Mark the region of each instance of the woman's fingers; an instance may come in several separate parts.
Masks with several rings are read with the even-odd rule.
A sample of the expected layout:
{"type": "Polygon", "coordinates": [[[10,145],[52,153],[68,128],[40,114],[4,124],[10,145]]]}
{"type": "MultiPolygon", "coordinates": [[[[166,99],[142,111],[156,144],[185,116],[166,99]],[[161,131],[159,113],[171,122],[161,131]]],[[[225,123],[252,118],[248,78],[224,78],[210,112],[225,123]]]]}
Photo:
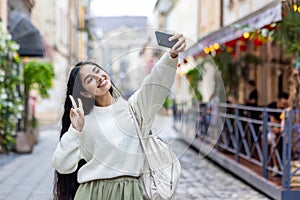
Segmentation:
{"type": "Polygon", "coordinates": [[[82,99],[78,98],[79,105],[79,109],[83,109],[83,105],[81,100],[82,99]]]}
{"type": "Polygon", "coordinates": [[[179,40],[172,48],[173,51],[179,51],[180,47],[184,46],[185,44],[185,38],[181,37],[180,39],[179,37],[179,40]]]}
{"type": "Polygon", "coordinates": [[[183,34],[176,34],[172,36],[167,40],[172,41],[178,39],[178,40],[174,46],[173,45],[172,50],[176,50],[179,46],[180,47],[183,42],[185,42],[185,37],[184,39],[183,34]]]}
{"type": "Polygon", "coordinates": [[[74,109],[75,108],[76,110],[77,106],[76,103],[73,97],[71,96],[73,95],[69,95],[69,97],[72,103],[74,109]]]}
{"type": "Polygon", "coordinates": [[[176,58],[177,57],[179,53],[184,51],[186,46],[186,41],[185,37],[181,34],[177,34],[173,35],[173,36],[169,38],[169,42],[170,41],[177,39],[179,40],[176,43],[171,49],[169,53],[169,54],[172,58],[176,58]]]}
{"type": "Polygon", "coordinates": [[[177,51],[182,52],[183,52],[186,46],[186,45],[185,41],[184,43],[181,43],[180,47],[176,49],[177,51]]]}
{"type": "Polygon", "coordinates": [[[175,40],[180,38],[184,36],[181,34],[176,34],[172,36],[169,38],[169,41],[175,40]]]}
{"type": "Polygon", "coordinates": [[[78,104],[79,104],[77,108],[77,105],[74,99],[70,94],[69,97],[72,103],[73,107],[74,108],[71,108],[72,113],[73,113],[78,116],[83,117],[84,115],[83,106],[82,102],[80,98],[78,98],[78,104]]]}
{"type": "Polygon", "coordinates": [[[184,37],[181,37],[177,40],[179,40],[172,48],[170,53],[172,53],[169,55],[173,54],[172,58],[173,57],[179,56],[178,55],[179,53],[184,51],[186,46],[186,41],[184,37]]]}
{"type": "Polygon", "coordinates": [[[75,119],[78,114],[75,112],[73,108],[71,108],[70,113],[70,119],[72,124],[75,129],[76,126],[76,120],[75,119]]]}
{"type": "Polygon", "coordinates": [[[78,98],[78,108],[74,99],[70,94],[69,97],[72,103],[73,107],[73,108],[70,109],[70,118],[73,128],[74,128],[80,132],[81,132],[84,125],[84,116],[83,105],[81,99],[78,98]]]}
{"type": "Polygon", "coordinates": [[[71,107],[70,113],[70,117],[78,116],[79,115],[76,109],[72,108],[71,107]]]}
{"type": "Polygon", "coordinates": [[[84,113],[83,106],[82,102],[80,98],[78,98],[79,105],[78,112],[80,116],[80,117],[84,117],[84,113]]]}

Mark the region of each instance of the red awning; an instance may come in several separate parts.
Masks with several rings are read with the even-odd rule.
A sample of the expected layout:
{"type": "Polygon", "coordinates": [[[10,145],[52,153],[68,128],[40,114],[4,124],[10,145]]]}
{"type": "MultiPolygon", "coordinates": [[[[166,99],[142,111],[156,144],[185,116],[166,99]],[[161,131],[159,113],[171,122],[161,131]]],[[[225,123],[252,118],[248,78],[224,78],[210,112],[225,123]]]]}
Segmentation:
{"type": "Polygon", "coordinates": [[[282,20],[282,16],[281,12],[282,10],[282,6],[281,1],[278,0],[271,3],[259,10],[243,18],[228,26],[222,28],[199,39],[198,42],[186,51],[183,56],[184,57],[188,55],[195,55],[203,51],[204,48],[212,45],[216,43],[222,44],[227,42],[238,38],[242,36],[245,31],[249,31],[262,28],[272,23],[277,22],[282,20]]]}

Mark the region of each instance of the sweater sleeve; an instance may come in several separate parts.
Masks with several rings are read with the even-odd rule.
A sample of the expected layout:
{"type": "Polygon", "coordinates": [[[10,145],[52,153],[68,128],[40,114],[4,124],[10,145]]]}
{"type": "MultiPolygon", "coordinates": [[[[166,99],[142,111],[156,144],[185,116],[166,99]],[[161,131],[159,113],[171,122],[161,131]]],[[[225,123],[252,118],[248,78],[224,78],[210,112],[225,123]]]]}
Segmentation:
{"type": "Polygon", "coordinates": [[[153,121],[155,115],[161,107],[165,99],[168,95],[172,86],[176,73],[178,58],[173,59],[169,57],[169,53],[165,53],[159,61],[155,65],[152,69],[151,73],[145,77],[141,86],[129,99],[130,104],[131,104],[137,113],[139,118],[140,122],[149,122],[153,121]]]}
{"type": "Polygon", "coordinates": [[[82,133],[81,133],[74,129],[71,124],[68,130],[62,137],[59,143],[58,144],[53,156],[52,160],[52,164],[53,166],[59,173],[64,174],[68,174],[73,172],[77,169],[78,163],[81,157],[80,154],[81,139],[80,138],[82,133]]]}

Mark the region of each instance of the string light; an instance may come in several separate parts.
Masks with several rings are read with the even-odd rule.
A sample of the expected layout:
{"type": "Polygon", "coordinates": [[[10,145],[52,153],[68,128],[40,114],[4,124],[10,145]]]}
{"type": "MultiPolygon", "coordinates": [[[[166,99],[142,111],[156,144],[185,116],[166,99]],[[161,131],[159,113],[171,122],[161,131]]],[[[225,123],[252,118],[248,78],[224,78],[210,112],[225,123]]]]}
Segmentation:
{"type": "Polygon", "coordinates": [[[216,42],[213,46],[215,50],[218,50],[220,47],[221,46],[217,43],[216,42]]]}
{"type": "Polygon", "coordinates": [[[294,11],[296,12],[298,9],[298,7],[295,3],[293,6],[294,11]]]}
{"type": "Polygon", "coordinates": [[[250,34],[249,32],[245,32],[243,35],[244,38],[247,39],[249,38],[250,34]]]}
{"type": "Polygon", "coordinates": [[[299,6],[295,4],[293,6],[293,10],[296,12],[300,12],[300,6],[299,6]]]}
{"type": "Polygon", "coordinates": [[[210,48],[209,47],[205,47],[204,50],[205,53],[208,54],[210,53],[210,48]]]}
{"type": "Polygon", "coordinates": [[[276,25],[276,23],[273,23],[269,25],[271,26],[269,27],[274,28],[276,25]]]}

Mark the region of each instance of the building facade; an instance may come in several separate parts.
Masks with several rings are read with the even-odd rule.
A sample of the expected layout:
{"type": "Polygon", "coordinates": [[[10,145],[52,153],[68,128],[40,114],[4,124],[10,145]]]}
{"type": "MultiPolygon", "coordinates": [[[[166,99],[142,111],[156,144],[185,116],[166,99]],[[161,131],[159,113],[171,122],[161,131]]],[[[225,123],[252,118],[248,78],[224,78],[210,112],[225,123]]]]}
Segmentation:
{"type": "MultiPolygon", "coordinates": [[[[162,0],[158,0],[156,4],[156,13],[162,13],[155,16],[163,16],[161,19],[157,18],[157,23],[162,28],[184,33],[188,37],[194,33],[197,37],[188,45],[187,50],[182,56],[188,58],[189,63],[195,66],[203,61],[203,58],[213,57],[223,49],[229,50],[232,57],[232,62],[238,63],[238,77],[240,80],[235,93],[238,102],[242,104],[244,99],[247,95],[245,84],[248,80],[255,80],[259,94],[258,104],[263,106],[270,102],[275,100],[278,93],[283,92],[288,92],[288,81],[290,66],[284,62],[276,62],[284,59],[282,55],[282,48],[274,43],[271,38],[261,38],[264,33],[269,33],[273,30],[272,26],[282,19],[281,12],[282,8],[281,1],[277,0],[227,0],[215,1],[206,0],[192,1],[194,0],[185,1],[183,6],[181,1],[162,0]],[[261,61],[259,63],[247,62],[242,63],[241,59],[247,57],[251,57],[261,61]],[[255,33],[259,33],[250,38],[243,38],[244,33],[255,33]],[[190,10],[189,14],[182,14],[181,10],[190,10]],[[171,19],[175,19],[173,23],[168,23],[171,19]],[[214,50],[214,44],[219,48],[214,50]],[[244,72],[247,76],[241,76],[244,72]]],[[[224,90],[229,83],[224,82],[224,90]]],[[[182,65],[183,70],[186,65],[182,65]]],[[[210,83],[212,81],[205,81],[210,83]]]]}
{"type": "MultiPolygon", "coordinates": [[[[168,0],[158,0],[155,6],[156,19],[159,29],[174,32],[183,33],[187,40],[187,50],[197,43],[198,39],[207,34],[220,28],[220,0],[180,0],[176,1],[168,0]]],[[[196,58],[192,55],[185,55],[180,58],[180,63],[178,68],[174,86],[172,90],[178,101],[190,101],[195,95],[191,94],[192,90],[190,88],[190,84],[185,76],[188,71],[196,67],[203,59],[196,58]]],[[[206,63],[205,68],[206,74],[203,74],[203,79],[199,86],[201,90],[203,101],[206,102],[210,100],[214,91],[215,85],[213,80],[216,72],[215,66],[206,63]]]]}
{"type": "Polygon", "coordinates": [[[142,80],[149,72],[151,70],[147,63],[150,59],[148,53],[152,55],[152,51],[149,52],[145,49],[153,49],[154,37],[154,30],[145,28],[147,25],[147,16],[113,16],[111,17],[94,17],[91,21],[91,32],[94,37],[93,43],[89,45],[90,49],[88,55],[88,59],[101,65],[110,75],[116,85],[127,98],[134,90],[135,90],[139,87],[142,80]]]}
{"type": "MultiPolygon", "coordinates": [[[[248,48],[243,54],[247,53],[254,55],[261,59],[261,63],[256,65],[250,63],[246,66],[249,75],[246,80],[241,82],[239,89],[238,102],[243,103],[243,99],[248,95],[244,88],[247,80],[255,80],[259,94],[259,104],[263,106],[276,99],[278,93],[285,91],[288,92],[287,80],[289,75],[289,66],[270,61],[279,60],[282,55],[282,49],[270,40],[261,45],[256,46],[249,42],[247,43],[248,48]]],[[[236,25],[237,27],[248,26],[244,32],[254,30],[260,31],[263,30],[266,25],[277,22],[281,20],[281,2],[274,0],[245,0],[241,1],[235,0],[225,0],[223,4],[223,21],[224,27],[232,25],[236,25]],[[273,12],[273,14],[269,15],[267,14],[273,12]]],[[[240,57],[242,53],[240,52],[240,57]]]]}
{"type": "Polygon", "coordinates": [[[37,113],[41,119],[52,122],[60,119],[63,109],[63,102],[65,97],[68,74],[73,66],[80,61],[86,58],[87,40],[86,24],[85,24],[89,11],[89,0],[83,0],[78,1],[74,0],[58,0],[50,1],[36,0],[31,16],[32,20],[40,30],[44,41],[47,59],[53,63],[55,71],[55,80],[53,89],[50,92],[50,98],[41,101],[37,107],[37,113]],[[45,117],[50,117],[52,119],[45,119],[45,117]]]}
{"type": "Polygon", "coordinates": [[[5,31],[7,28],[8,15],[7,6],[7,0],[0,0],[0,15],[2,26],[2,27],[5,31]]]}

